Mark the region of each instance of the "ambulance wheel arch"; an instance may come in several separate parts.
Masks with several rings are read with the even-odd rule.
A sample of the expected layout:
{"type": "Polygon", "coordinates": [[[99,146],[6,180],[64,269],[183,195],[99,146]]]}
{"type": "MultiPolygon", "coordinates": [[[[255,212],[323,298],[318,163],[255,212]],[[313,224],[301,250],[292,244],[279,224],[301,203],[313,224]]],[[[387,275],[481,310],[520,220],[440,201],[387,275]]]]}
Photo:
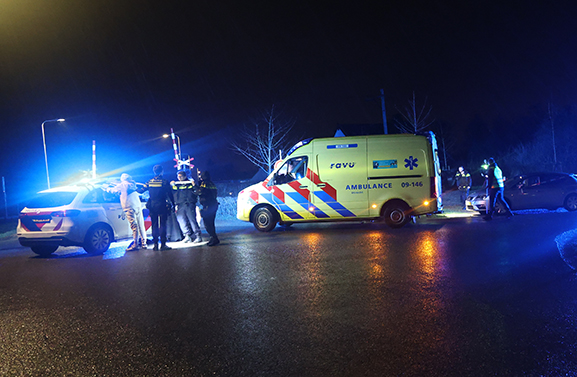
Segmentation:
{"type": "Polygon", "coordinates": [[[90,254],[101,254],[105,252],[109,249],[110,245],[114,240],[114,233],[112,229],[109,224],[103,223],[98,223],[91,226],[86,233],[84,241],[83,248],[90,254]]]}
{"type": "Polygon", "coordinates": [[[389,201],[384,204],[381,210],[381,218],[384,220],[386,224],[392,228],[400,228],[407,224],[411,219],[411,208],[405,201],[398,199],[394,199],[389,201]]]}
{"type": "Polygon", "coordinates": [[[267,232],[275,228],[279,220],[278,212],[272,206],[264,204],[256,207],[251,211],[250,219],[256,229],[262,232],[267,232]]]}

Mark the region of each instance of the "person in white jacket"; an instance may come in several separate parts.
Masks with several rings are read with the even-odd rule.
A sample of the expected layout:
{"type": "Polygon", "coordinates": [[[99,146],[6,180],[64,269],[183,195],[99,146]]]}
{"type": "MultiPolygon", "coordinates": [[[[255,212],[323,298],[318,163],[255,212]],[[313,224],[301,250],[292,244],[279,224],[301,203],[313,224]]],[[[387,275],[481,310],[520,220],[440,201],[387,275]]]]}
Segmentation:
{"type": "Polygon", "coordinates": [[[146,232],[140,199],[139,195],[136,191],[136,184],[128,174],[125,173],[121,175],[121,182],[112,187],[108,188],[107,191],[113,193],[120,193],[120,202],[128,220],[133,234],[133,242],[127,249],[127,251],[137,250],[141,248],[146,248],[146,232]]]}

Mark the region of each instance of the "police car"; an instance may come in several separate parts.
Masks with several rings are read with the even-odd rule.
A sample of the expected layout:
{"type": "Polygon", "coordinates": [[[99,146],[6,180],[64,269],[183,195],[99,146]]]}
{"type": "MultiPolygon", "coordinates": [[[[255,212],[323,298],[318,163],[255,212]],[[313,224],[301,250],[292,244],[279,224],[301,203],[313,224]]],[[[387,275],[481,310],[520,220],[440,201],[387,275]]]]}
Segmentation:
{"type": "MultiPolygon", "coordinates": [[[[95,254],[102,253],[108,250],[112,242],[127,238],[132,238],[132,231],[120,203],[119,194],[112,194],[103,189],[105,182],[100,181],[60,187],[42,191],[20,212],[17,230],[17,237],[22,246],[29,247],[38,255],[47,256],[55,252],[59,246],[82,246],[88,253],[95,254]]],[[[151,224],[148,212],[143,203],[143,214],[148,235],[151,224]]]]}
{"type": "MultiPolygon", "coordinates": [[[[568,211],[577,211],[577,175],[558,172],[546,172],[544,173],[533,173],[519,176],[509,179],[505,183],[504,194],[504,198],[512,210],[541,209],[555,210],[562,206],[568,211]]],[[[481,215],[485,214],[489,199],[487,194],[482,193],[477,193],[469,196],[466,201],[466,210],[479,212],[481,215]]],[[[498,201],[495,209],[498,214],[507,212],[498,201]]]]}

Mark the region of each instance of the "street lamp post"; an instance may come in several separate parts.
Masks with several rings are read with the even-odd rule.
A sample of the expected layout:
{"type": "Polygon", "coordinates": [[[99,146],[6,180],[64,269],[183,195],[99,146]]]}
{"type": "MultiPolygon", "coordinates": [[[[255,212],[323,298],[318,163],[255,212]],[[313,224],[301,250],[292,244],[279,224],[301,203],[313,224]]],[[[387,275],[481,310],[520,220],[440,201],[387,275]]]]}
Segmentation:
{"type": "Polygon", "coordinates": [[[61,118],[62,119],[58,119],[46,120],[41,124],[43,142],[44,152],[46,171],[47,179],[47,183],[48,189],[50,189],[49,170],[48,171],[47,153],[45,135],[45,123],[54,122],[63,122],[66,120],[61,118]]]}
{"type": "MultiPolygon", "coordinates": [[[[178,145],[178,154],[179,158],[182,158],[181,152],[181,148],[180,139],[178,135],[177,134],[173,134],[176,136],[178,145]]],[[[171,136],[170,134],[163,134],[162,136],[163,138],[167,138],[171,136]]]]}

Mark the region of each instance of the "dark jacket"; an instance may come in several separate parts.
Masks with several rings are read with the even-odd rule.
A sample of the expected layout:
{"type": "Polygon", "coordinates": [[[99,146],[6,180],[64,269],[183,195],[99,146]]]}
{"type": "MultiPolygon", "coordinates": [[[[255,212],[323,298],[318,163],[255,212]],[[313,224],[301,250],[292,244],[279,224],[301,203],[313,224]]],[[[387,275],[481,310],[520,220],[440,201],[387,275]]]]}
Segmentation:
{"type": "Polygon", "coordinates": [[[197,187],[196,192],[198,196],[199,203],[204,207],[216,205],[218,204],[217,197],[217,189],[214,183],[210,179],[210,177],[203,177],[206,179],[201,179],[197,187]]]}
{"type": "Polygon", "coordinates": [[[458,189],[465,190],[471,187],[472,185],[472,179],[470,175],[467,171],[463,171],[462,173],[458,171],[455,176],[455,181],[458,188],[458,189]]]}
{"type": "Polygon", "coordinates": [[[188,204],[195,205],[197,202],[197,195],[195,191],[195,187],[192,181],[175,181],[172,187],[174,196],[174,200],[176,205],[184,204],[188,204]]]}
{"type": "Polygon", "coordinates": [[[149,199],[146,206],[149,210],[159,214],[163,214],[168,212],[170,208],[174,203],[173,193],[170,185],[168,181],[162,178],[162,176],[156,176],[145,184],[142,188],[138,190],[140,192],[149,191],[149,199]]]}

